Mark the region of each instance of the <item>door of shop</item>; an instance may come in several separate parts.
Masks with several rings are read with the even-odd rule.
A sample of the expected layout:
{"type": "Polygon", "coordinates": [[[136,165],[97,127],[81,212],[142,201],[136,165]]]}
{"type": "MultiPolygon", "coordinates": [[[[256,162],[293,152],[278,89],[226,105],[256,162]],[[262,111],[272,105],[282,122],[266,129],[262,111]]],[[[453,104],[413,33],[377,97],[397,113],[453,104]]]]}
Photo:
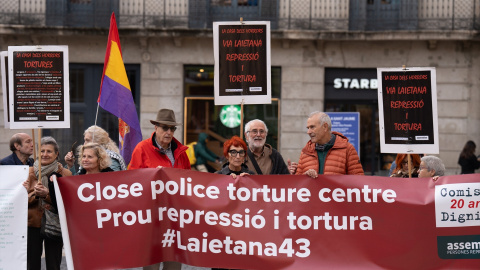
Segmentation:
{"type": "Polygon", "coordinates": [[[360,160],[366,174],[377,175],[387,175],[392,161],[395,156],[390,154],[380,154],[379,122],[378,109],[377,80],[376,68],[325,68],[325,111],[330,112],[360,112],[360,160]]]}

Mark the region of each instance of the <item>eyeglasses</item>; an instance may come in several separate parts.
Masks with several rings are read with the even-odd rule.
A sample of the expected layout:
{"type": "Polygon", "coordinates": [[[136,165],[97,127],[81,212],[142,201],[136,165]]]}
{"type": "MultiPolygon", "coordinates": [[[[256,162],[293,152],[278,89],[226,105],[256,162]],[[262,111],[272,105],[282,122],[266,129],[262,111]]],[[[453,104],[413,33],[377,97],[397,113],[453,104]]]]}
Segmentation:
{"type": "Polygon", "coordinates": [[[162,128],[163,130],[163,131],[167,132],[169,129],[173,132],[175,132],[177,128],[178,127],[172,126],[168,127],[170,126],[161,125],[157,125],[157,126],[162,128]]]}
{"type": "Polygon", "coordinates": [[[240,157],[244,157],[245,155],[245,151],[243,150],[238,151],[236,150],[229,150],[228,152],[230,155],[234,157],[237,156],[238,153],[240,157]]]}
{"type": "Polygon", "coordinates": [[[254,129],[249,131],[246,133],[250,132],[254,135],[258,134],[262,135],[266,134],[266,131],[264,130],[260,130],[254,129]]]}

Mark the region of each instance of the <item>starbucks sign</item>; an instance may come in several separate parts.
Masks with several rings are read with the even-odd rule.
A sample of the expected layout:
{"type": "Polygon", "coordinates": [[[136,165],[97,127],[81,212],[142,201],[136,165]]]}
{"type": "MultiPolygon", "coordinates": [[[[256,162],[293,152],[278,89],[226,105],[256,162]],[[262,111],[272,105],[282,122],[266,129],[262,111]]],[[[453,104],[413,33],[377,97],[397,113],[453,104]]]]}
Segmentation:
{"type": "Polygon", "coordinates": [[[220,117],[221,123],[227,127],[232,128],[238,127],[240,125],[241,121],[241,109],[239,105],[225,105],[227,106],[223,106],[220,112],[220,117]]]}

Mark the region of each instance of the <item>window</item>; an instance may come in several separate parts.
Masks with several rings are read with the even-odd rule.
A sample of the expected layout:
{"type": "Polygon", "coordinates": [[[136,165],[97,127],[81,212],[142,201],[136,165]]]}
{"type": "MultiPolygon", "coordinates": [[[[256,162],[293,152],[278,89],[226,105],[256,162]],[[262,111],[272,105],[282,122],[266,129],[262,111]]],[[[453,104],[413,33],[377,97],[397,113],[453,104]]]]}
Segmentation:
{"type": "MultiPolygon", "coordinates": [[[[73,143],[77,141],[77,146],[83,144],[83,133],[85,129],[94,124],[97,110],[97,102],[103,70],[103,64],[70,64],[70,121],[71,125],[70,129],[45,129],[42,136],[51,136],[56,139],[60,147],[60,159],[63,160],[63,156],[70,150],[73,143]]],[[[118,143],[118,118],[105,110],[98,108],[98,114],[97,125],[103,128],[109,133],[111,138],[118,143]]],[[[140,65],[132,64],[126,64],[125,66],[131,89],[138,113],[139,109],[140,91],[140,65]]]]}

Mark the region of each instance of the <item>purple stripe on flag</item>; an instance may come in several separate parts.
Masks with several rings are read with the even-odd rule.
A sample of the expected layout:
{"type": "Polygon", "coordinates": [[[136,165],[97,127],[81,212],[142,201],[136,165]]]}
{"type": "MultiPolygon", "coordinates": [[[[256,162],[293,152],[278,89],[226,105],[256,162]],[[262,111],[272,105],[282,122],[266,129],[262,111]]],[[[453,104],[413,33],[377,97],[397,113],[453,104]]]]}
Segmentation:
{"type": "Polygon", "coordinates": [[[127,164],[129,164],[134,149],[138,142],[142,141],[142,137],[141,133],[137,132],[134,131],[136,130],[131,130],[129,133],[125,134],[124,140],[123,147],[120,151],[122,156],[127,164]]]}
{"type": "Polygon", "coordinates": [[[122,85],[111,79],[105,75],[103,80],[101,97],[99,105],[104,109],[108,111],[116,116],[121,119],[131,127],[129,128],[136,130],[141,134],[141,131],[133,97],[131,91],[122,85]]]}

